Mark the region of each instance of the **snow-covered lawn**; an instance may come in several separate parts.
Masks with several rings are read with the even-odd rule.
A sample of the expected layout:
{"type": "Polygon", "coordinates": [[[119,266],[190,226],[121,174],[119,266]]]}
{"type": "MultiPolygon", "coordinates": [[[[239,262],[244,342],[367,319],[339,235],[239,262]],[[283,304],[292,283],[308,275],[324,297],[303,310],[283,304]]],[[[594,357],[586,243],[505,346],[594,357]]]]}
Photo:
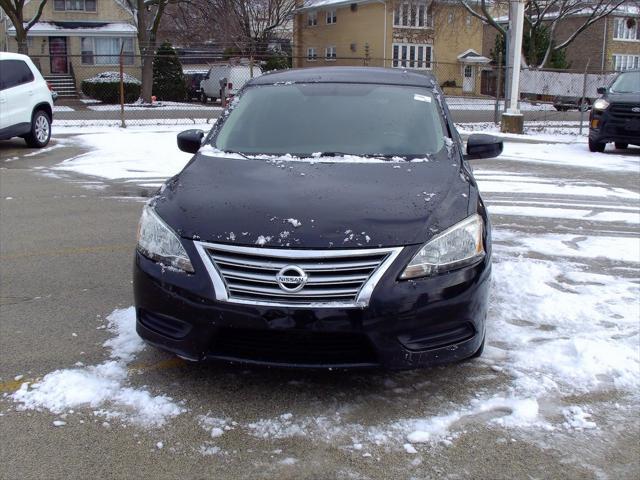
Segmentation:
{"type": "MultiPolygon", "coordinates": [[[[207,415],[197,414],[188,403],[131,386],[127,366],[144,348],[134,333],[133,309],[117,310],[108,318],[114,337],[104,345],[110,357],[101,364],[58,370],[31,384],[26,383],[11,396],[21,409],[48,409],[65,421],[71,409],[90,408],[98,417],[117,418],[139,425],[170,427],[173,417],[191,417],[194,425],[210,434],[210,440],[192,448],[201,455],[225,454],[220,438],[233,429],[256,441],[297,437],[340,445],[347,450],[371,456],[371,449],[390,448],[409,456],[435,445],[449,445],[470,428],[495,428],[518,433],[533,442],[543,433],[596,431],[613,423],[611,415],[623,418],[638,407],[640,380],[639,300],[640,256],[640,159],[639,150],[602,154],[589,153],[583,139],[566,143],[507,143],[501,158],[474,163],[475,174],[492,218],[494,255],[491,303],[487,326],[487,347],[481,360],[424,372],[390,373],[384,377],[382,388],[390,397],[401,396],[403,410],[391,409],[374,422],[362,423],[357,414],[377,399],[356,399],[333,411],[308,405],[305,413],[293,413],[283,406],[279,414],[236,419],[213,403],[207,415]],[[465,380],[465,385],[451,387],[461,392],[455,402],[432,388],[435,383],[446,389],[449,376],[465,380]]],[[[109,180],[117,179],[155,186],[181,169],[191,155],[177,151],[174,135],[185,127],[166,127],[161,132],[143,128],[82,133],[72,139],[88,151],[59,165],[55,168],[109,180]]],[[[567,141],[560,134],[553,141],[567,141]]]]}
{"type": "MultiPolygon", "coordinates": [[[[492,110],[495,106],[495,99],[488,97],[483,98],[463,97],[457,97],[447,96],[446,99],[448,105],[451,110],[492,110]]],[[[546,103],[533,103],[526,101],[522,101],[519,108],[523,111],[556,111],[552,104],[546,103]]],[[[504,107],[504,102],[500,101],[499,104],[499,110],[502,111],[504,107]]]]}
{"type": "MultiPolygon", "coordinates": [[[[221,111],[222,107],[211,103],[205,104],[194,102],[188,102],[158,101],[151,104],[139,103],[125,104],[125,111],[155,110],[160,111],[183,110],[198,110],[221,111]]],[[[95,111],[120,111],[120,104],[88,104],[87,109],[95,111]]]]}

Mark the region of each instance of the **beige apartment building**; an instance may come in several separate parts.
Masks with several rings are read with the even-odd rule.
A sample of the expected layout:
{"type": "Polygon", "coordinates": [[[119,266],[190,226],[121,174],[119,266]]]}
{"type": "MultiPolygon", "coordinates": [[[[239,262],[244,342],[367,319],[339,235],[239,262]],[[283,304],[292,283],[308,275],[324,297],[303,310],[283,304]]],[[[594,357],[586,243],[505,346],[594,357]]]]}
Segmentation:
{"type": "MultiPolygon", "coordinates": [[[[140,62],[138,57],[137,32],[132,12],[128,9],[124,0],[49,0],[45,6],[39,21],[29,30],[27,38],[30,57],[49,81],[58,78],[63,92],[70,89],[62,89],[63,82],[73,82],[77,88],[82,80],[105,71],[117,71],[119,64],[119,55],[122,48],[124,56],[125,72],[140,79],[140,62]]],[[[15,29],[9,21],[3,43],[8,51],[17,52],[17,43],[15,39],[15,29]]],[[[40,2],[29,1],[25,7],[25,18],[32,17],[40,2]]]]}
{"type": "Polygon", "coordinates": [[[448,94],[461,94],[476,95],[480,93],[481,74],[491,60],[481,54],[483,45],[483,23],[468,13],[457,2],[416,0],[405,1],[373,0],[305,0],[295,12],[293,42],[294,67],[342,65],[352,66],[359,65],[399,68],[433,72],[448,94]]]}

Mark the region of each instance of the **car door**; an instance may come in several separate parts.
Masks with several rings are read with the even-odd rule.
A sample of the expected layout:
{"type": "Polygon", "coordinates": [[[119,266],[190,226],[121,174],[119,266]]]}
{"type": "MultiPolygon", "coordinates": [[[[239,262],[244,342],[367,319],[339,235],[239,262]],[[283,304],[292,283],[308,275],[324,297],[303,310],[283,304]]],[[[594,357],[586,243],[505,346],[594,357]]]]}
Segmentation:
{"type": "Polygon", "coordinates": [[[17,126],[21,124],[30,124],[31,120],[33,97],[35,93],[35,78],[31,70],[25,61],[18,59],[7,59],[1,61],[0,69],[2,77],[1,78],[0,87],[2,94],[0,108],[2,111],[1,120],[2,128],[7,128],[17,126]]]}

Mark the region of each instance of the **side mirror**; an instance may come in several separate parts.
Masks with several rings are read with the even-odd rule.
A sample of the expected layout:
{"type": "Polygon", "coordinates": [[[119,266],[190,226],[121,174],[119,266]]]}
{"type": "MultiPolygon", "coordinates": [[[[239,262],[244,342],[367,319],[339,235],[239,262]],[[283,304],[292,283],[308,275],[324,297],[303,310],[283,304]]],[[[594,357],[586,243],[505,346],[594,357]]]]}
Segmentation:
{"type": "Polygon", "coordinates": [[[177,137],[177,141],[178,147],[181,151],[194,154],[197,153],[201,146],[201,143],[204,136],[204,132],[202,130],[193,129],[180,132],[177,137]]]}
{"type": "Polygon", "coordinates": [[[601,95],[605,94],[607,90],[607,88],[605,87],[598,87],[597,89],[597,93],[601,95]]]}
{"type": "Polygon", "coordinates": [[[468,160],[488,158],[493,158],[499,156],[503,150],[503,141],[496,137],[484,134],[473,134],[468,137],[467,143],[465,159],[468,160]]]}

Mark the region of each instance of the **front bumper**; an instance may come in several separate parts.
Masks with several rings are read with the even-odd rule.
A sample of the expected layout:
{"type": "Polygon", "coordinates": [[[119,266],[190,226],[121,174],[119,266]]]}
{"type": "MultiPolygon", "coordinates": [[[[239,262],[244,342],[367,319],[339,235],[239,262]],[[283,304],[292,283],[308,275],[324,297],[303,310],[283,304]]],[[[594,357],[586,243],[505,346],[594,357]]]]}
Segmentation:
{"type": "Polygon", "coordinates": [[[490,252],[479,264],[433,277],[410,281],[397,281],[399,274],[414,253],[413,249],[406,248],[377,284],[367,308],[309,308],[242,305],[217,301],[210,278],[197,255],[191,255],[196,273],[191,275],[166,269],[136,252],[134,270],[134,289],[138,334],[149,343],[191,360],[212,359],[251,364],[311,368],[365,368],[380,367],[392,369],[412,368],[462,360],[471,356],[479,349],[484,338],[490,279],[490,252]]]}
{"type": "Polygon", "coordinates": [[[620,109],[619,105],[613,105],[604,111],[597,111],[593,110],[590,116],[590,122],[589,137],[592,142],[597,143],[607,143],[614,142],[640,145],[640,114],[632,113],[630,107],[626,108],[630,111],[615,111],[616,108],[620,109]]]}

